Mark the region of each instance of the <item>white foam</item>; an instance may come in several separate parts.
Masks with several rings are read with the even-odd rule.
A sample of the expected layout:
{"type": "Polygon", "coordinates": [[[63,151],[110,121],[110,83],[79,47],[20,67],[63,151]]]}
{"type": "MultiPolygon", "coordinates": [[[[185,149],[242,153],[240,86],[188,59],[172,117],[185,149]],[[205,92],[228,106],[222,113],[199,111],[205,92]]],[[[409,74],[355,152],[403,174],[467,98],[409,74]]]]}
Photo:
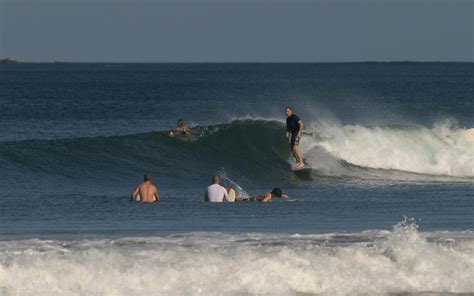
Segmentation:
{"type": "Polygon", "coordinates": [[[474,177],[474,140],[469,129],[457,128],[450,122],[437,124],[431,129],[418,126],[378,127],[366,127],[358,125],[350,125],[344,126],[319,124],[308,128],[314,135],[303,137],[301,147],[304,156],[312,167],[319,167],[322,159],[327,162],[314,147],[322,147],[335,158],[357,166],[377,169],[396,170],[414,173],[438,176],[474,177]]]}
{"type": "Polygon", "coordinates": [[[409,292],[466,293],[474,292],[472,277],[474,273],[474,242],[473,233],[469,233],[464,237],[448,232],[439,237],[432,234],[420,234],[414,225],[405,223],[395,227],[393,231],[370,231],[354,234],[296,235],[244,234],[240,235],[222,234],[195,234],[165,237],[80,241],[41,241],[37,240],[0,242],[0,287],[10,295],[243,295],[249,294],[292,295],[299,293],[331,295],[359,295],[409,292]]]}

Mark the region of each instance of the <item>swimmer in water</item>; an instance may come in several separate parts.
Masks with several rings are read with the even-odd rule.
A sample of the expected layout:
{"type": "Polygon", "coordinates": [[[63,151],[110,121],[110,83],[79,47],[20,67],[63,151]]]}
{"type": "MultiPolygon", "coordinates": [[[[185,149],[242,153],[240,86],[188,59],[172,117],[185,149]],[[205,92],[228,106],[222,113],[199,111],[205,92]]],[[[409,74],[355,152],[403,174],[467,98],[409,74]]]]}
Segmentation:
{"type": "Polygon", "coordinates": [[[216,175],[212,177],[212,185],[208,186],[206,189],[204,197],[204,201],[211,202],[219,202],[228,201],[228,194],[227,189],[220,185],[221,180],[220,176],[216,175]]]}
{"type": "Polygon", "coordinates": [[[171,130],[170,130],[169,134],[172,138],[175,135],[183,135],[187,136],[190,135],[189,129],[185,126],[185,123],[183,119],[179,119],[177,122],[177,126],[171,130]]]}
{"type": "Polygon", "coordinates": [[[160,196],[158,192],[157,187],[155,186],[151,183],[152,177],[150,174],[145,174],[144,177],[144,182],[137,186],[135,190],[132,192],[131,196],[131,200],[134,201],[138,201],[142,203],[151,203],[160,201],[160,196]],[[137,200],[138,195],[140,196],[139,200],[137,200]]]}
{"type": "Polygon", "coordinates": [[[283,194],[280,188],[275,188],[270,192],[268,192],[261,195],[255,196],[249,198],[239,199],[236,198],[236,201],[250,201],[265,202],[269,202],[274,198],[288,198],[288,196],[283,194]]]}

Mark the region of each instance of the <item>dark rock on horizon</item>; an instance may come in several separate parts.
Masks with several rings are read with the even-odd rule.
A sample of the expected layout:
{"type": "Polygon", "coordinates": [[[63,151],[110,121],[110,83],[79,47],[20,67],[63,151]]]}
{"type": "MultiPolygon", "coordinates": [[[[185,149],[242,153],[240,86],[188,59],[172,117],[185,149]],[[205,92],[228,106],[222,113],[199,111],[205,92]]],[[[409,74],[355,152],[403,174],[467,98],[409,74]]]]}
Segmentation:
{"type": "Polygon", "coordinates": [[[18,61],[9,59],[10,58],[5,58],[7,59],[0,59],[0,64],[18,64],[18,61]]]}

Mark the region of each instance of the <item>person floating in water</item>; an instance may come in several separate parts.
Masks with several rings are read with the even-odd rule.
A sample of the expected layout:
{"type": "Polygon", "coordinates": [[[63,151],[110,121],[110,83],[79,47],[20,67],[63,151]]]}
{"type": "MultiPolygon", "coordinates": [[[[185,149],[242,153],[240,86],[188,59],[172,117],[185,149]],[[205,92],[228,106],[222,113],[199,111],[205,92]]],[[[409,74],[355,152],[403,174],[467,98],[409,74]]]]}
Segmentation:
{"type": "Polygon", "coordinates": [[[228,193],[226,189],[227,188],[225,188],[219,184],[221,180],[220,176],[216,175],[212,177],[212,182],[213,184],[207,187],[204,198],[204,201],[213,202],[219,202],[228,201],[228,193]]]}
{"type": "Polygon", "coordinates": [[[190,134],[189,130],[185,125],[185,123],[183,119],[179,119],[177,122],[177,126],[171,130],[170,130],[169,134],[170,136],[179,135],[186,135],[186,136],[190,134]]]}
{"type": "Polygon", "coordinates": [[[286,122],[286,138],[290,138],[290,148],[292,152],[297,164],[297,168],[303,168],[304,164],[301,155],[298,145],[301,138],[302,132],[304,125],[298,116],[294,114],[292,109],[289,105],[284,109],[287,117],[286,122]]]}
{"type": "Polygon", "coordinates": [[[150,174],[145,174],[144,177],[144,182],[137,186],[135,190],[132,192],[131,196],[131,200],[134,201],[139,201],[142,203],[149,203],[156,202],[160,201],[160,196],[158,192],[157,187],[155,186],[151,183],[152,177],[150,174]]]}
{"type": "Polygon", "coordinates": [[[279,188],[275,188],[270,192],[268,192],[261,195],[255,196],[248,198],[244,198],[242,199],[236,198],[236,201],[250,201],[265,202],[269,202],[274,198],[288,198],[288,196],[287,195],[283,195],[281,189],[279,188]]]}

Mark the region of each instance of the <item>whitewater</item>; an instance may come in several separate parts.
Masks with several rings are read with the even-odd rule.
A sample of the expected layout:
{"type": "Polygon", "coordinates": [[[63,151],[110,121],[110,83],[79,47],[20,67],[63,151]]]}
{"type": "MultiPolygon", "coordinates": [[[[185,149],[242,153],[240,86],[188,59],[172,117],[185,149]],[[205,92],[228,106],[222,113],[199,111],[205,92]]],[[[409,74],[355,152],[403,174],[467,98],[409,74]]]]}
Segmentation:
{"type": "Polygon", "coordinates": [[[301,146],[303,153],[311,167],[327,171],[328,167],[323,166],[327,163],[320,164],[320,159],[325,159],[324,155],[318,154],[318,148],[322,148],[333,157],[346,163],[365,168],[402,171],[412,173],[439,176],[465,177],[470,178],[474,177],[474,128],[459,128],[449,123],[436,124],[431,128],[409,125],[387,126],[374,126],[368,127],[359,125],[333,126],[323,124],[315,125],[307,130],[309,137],[303,137],[301,146]]]}
{"type": "Polygon", "coordinates": [[[26,240],[0,243],[0,288],[8,295],[119,295],[142,294],[205,295],[236,295],[259,294],[286,295],[302,294],[309,295],[354,295],[404,293],[467,293],[474,289],[472,278],[474,271],[474,234],[470,232],[446,232],[420,233],[413,222],[406,220],[394,226],[391,231],[381,230],[365,231],[361,233],[333,233],[314,235],[195,233],[160,237],[82,240],[76,241],[38,240],[26,240]]]}

